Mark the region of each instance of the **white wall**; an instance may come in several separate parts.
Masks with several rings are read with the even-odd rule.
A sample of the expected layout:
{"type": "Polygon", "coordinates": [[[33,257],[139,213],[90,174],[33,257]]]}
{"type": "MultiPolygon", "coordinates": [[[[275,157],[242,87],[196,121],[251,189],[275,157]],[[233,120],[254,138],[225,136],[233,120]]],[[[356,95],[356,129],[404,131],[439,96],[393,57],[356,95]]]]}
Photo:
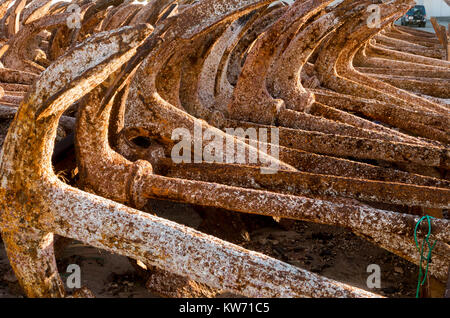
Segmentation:
{"type": "MultiPolygon", "coordinates": [[[[427,18],[434,17],[450,17],[450,6],[446,4],[447,3],[443,0],[416,0],[417,4],[425,5],[427,13],[427,18]]],[[[283,0],[285,1],[289,3],[295,2],[292,0],[283,0]]]]}
{"type": "Polygon", "coordinates": [[[450,17],[450,6],[446,4],[447,3],[443,0],[416,0],[417,4],[421,4],[426,6],[425,7],[427,12],[427,18],[434,17],[450,17]]]}

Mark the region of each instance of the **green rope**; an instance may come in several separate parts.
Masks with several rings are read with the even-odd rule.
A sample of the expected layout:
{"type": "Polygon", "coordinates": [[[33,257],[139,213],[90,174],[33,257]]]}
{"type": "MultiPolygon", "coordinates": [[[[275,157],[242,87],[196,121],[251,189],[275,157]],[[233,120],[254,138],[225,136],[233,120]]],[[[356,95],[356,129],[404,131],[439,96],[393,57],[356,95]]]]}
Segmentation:
{"type": "Polygon", "coordinates": [[[428,273],[428,268],[431,261],[431,257],[432,251],[435,246],[437,241],[435,241],[433,245],[430,244],[429,239],[431,232],[431,219],[434,219],[434,217],[427,215],[421,218],[417,223],[415,227],[414,234],[415,243],[418,250],[420,254],[419,273],[417,289],[416,294],[416,298],[419,298],[420,288],[425,283],[428,273]],[[417,230],[419,226],[424,219],[427,219],[428,225],[428,233],[422,243],[421,247],[419,249],[419,245],[417,237],[417,230]],[[424,246],[426,242],[428,249],[428,254],[426,258],[423,256],[424,250],[424,246]],[[423,267],[422,265],[425,260],[426,264],[425,275],[423,272],[423,267]],[[423,280],[422,278],[423,275],[423,280]]]}

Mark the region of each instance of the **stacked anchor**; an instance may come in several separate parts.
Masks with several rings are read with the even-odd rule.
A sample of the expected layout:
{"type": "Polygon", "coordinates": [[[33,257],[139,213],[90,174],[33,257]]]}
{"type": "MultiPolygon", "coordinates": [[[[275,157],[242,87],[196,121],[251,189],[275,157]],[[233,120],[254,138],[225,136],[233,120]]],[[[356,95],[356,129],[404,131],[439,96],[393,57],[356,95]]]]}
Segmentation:
{"type": "MultiPolygon", "coordinates": [[[[341,226],[418,265],[420,259],[414,243],[414,229],[419,217],[411,213],[417,209],[448,209],[450,204],[448,129],[448,83],[450,63],[436,59],[440,52],[433,37],[392,24],[415,3],[409,0],[379,2],[380,26],[375,28],[368,25],[370,0],[333,2],[318,0],[295,1],[291,6],[258,0],[151,1],[144,5],[123,1],[75,1],[80,25],[71,29],[67,24],[70,4],[36,1],[13,4],[4,18],[3,68],[0,73],[11,82],[29,80],[15,103],[5,102],[6,88],[1,107],[17,113],[5,140],[0,159],[1,232],[11,264],[28,297],[62,297],[66,295],[57,270],[53,248],[54,234],[133,258],[155,269],[155,282],[164,280],[176,290],[194,282],[204,288],[204,296],[218,290],[256,297],[371,297],[376,295],[323,277],[141,211],[149,199],[169,200],[238,212],[341,226]],[[58,126],[75,133],[76,163],[80,178],[77,189],[64,183],[54,174],[51,160],[58,126]],[[180,129],[194,138],[188,139],[196,162],[174,162],[171,157],[175,144],[172,133],[180,129]],[[264,141],[231,133],[239,128],[269,131],[264,141]],[[229,142],[245,153],[238,163],[228,155],[229,142]],[[27,54],[36,45],[43,53],[33,62],[27,54]],[[197,143],[198,136],[216,136],[214,144],[197,143]],[[197,154],[214,154],[215,162],[201,160],[197,154]],[[400,52],[398,41],[414,43],[400,52]],[[43,36],[37,44],[30,41],[37,33],[43,36]],[[68,125],[74,113],[77,117],[76,127],[68,125]],[[411,84],[427,79],[419,89],[411,84]],[[386,72],[386,61],[395,75],[386,72]],[[255,153],[261,162],[251,160],[255,153]]],[[[434,219],[432,239],[437,241],[429,272],[444,283],[448,276],[450,227],[447,219],[434,219]]],[[[423,235],[428,229],[424,224],[419,230],[423,235]]],[[[153,286],[164,294],[163,287],[153,286]]]]}

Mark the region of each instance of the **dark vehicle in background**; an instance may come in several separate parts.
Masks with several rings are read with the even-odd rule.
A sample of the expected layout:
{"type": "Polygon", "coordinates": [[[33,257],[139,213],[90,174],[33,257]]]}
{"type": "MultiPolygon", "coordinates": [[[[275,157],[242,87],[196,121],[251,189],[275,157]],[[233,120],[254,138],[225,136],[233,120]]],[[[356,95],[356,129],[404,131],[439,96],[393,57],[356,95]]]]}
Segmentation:
{"type": "Polygon", "coordinates": [[[401,19],[401,25],[416,25],[420,27],[425,27],[426,25],[426,11],[424,6],[422,5],[416,5],[407,12],[401,19]]]}

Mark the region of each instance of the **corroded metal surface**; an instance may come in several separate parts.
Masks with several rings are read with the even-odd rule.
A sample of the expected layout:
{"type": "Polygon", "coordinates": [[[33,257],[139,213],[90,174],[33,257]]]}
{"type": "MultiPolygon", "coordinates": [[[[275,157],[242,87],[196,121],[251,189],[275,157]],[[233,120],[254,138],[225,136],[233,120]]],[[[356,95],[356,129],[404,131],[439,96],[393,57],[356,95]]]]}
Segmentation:
{"type": "MultiPolygon", "coordinates": [[[[65,297],[53,252],[53,234],[66,236],[140,261],[153,271],[147,286],[167,296],[216,296],[220,290],[257,297],[370,297],[376,295],[320,276],[141,211],[149,199],[168,200],[235,211],[345,227],[372,242],[412,262],[420,262],[413,238],[417,208],[426,213],[450,208],[450,186],[448,176],[450,165],[449,132],[450,62],[444,61],[438,39],[430,34],[392,24],[415,3],[411,0],[401,0],[379,3],[379,27],[369,26],[371,0],[345,0],[336,4],[323,0],[296,1],[290,7],[268,0],[150,1],[144,5],[118,0],[76,1],[78,27],[73,27],[74,12],[68,3],[54,3],[45,0],[0,2],[1,32],[0,117],[15,117],[4,144],[0,160],[0,226],[11,264],[25,292],[31,297],[65,297]],[[188,142],[202,154],[208,150],[208,143],[196,144],[195,135],[213,133],[223,139],[221,150],[215,150],[215,162],[175,163],[170,157],[175,141],[171,139],[175,129],[183,129],[195,137],[188,142]],[[74,132],[79,183],[74,188],[56,178],[51,162],[57,129],[74,132]],[[267,129],[265,141],[231,135],[230,129],[267,129]],[[241,162],[230,161],[224,150],[230,140],[245,152],[241,162]],[[269,175],[260,172],[269,167],[279,167],[269,175]],[[261,162],[252,162],[251,154],[257,154],[261,162]]],[[[434,219],[432,238],[438,241],[429,272],[444,283],[448,277],[450,226],[448,219],[434,219]]]]}

